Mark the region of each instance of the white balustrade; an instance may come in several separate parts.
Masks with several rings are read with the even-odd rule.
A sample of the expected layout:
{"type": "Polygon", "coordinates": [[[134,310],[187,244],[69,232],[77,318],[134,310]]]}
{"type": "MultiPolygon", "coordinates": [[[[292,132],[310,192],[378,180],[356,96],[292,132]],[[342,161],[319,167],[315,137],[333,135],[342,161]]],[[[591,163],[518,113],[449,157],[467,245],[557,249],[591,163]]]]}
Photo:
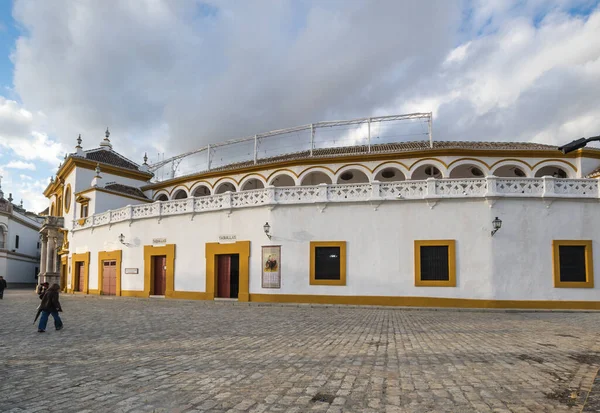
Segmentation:
{"type": "Polygon", "coordinates": [[[130,220],[186,214],[268,205],[309,204],[335,202],[363,202],[375,200],[405,200],[455,198],[490,198],[516,197],[549,198],[600,198],[599,179],[561,179],[549,177],[539,178],[510,178],[489,177],[472,179],[436,179],[350,184],[283,187],[269,187],[261,189],[175,200],[128,206],[94,215],[82,220],[74,220],[73,229],[77,230],[130,220]]]}

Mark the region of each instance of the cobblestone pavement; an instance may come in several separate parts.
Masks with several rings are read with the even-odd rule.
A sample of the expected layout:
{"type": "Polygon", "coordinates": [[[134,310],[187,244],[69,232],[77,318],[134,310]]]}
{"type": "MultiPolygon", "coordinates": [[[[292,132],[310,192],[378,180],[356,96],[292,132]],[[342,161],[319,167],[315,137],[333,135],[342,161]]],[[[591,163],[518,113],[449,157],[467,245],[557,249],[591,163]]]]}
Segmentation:
{"type": "Polygon", "coordinates": [[[32,292],[8,290],[0,304],[0,411],[107,412],[359,412],[519,412],[580,411],[600,364],[600,313],[566,312],[492,312],[308,306],[267,306],[157,299],[111,298],[62,295],[64,330],[55,332],[50,321],[47,332],[39,335],[32,323],[39,300],[32,292]]]}

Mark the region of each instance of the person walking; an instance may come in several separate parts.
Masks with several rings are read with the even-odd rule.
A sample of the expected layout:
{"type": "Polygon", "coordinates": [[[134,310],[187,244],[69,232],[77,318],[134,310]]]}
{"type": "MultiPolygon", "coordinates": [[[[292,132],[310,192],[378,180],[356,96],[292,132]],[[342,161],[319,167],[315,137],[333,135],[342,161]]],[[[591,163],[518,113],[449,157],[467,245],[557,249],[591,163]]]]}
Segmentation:
{"type": "Polygon", "coordinates": [[[4,290],[7,288],[7,283],[3,276],[0,276],[0,299],[3,299],[4,290]]]}
{"type": "Polygon", "coordinates": [[[59,300],[59,290],[60,288],[58,284],[54,284],[49,287],[43,297],[40,305],[40,309],[42,313],[38,327],[38,332],[41,333],[45,332],[46,327],[49,316],[52,315],[54,320],[54,324],[57,331],[63,329],[63,323],[59,316],[58,312],[63,312],[59,300]]]}
{"type": "Polygon", "coordinates": [[[49,283],[47,282],[43,282],[38,286],[37,293],[40,299],[42,299],[49,287],[49,283]]]}

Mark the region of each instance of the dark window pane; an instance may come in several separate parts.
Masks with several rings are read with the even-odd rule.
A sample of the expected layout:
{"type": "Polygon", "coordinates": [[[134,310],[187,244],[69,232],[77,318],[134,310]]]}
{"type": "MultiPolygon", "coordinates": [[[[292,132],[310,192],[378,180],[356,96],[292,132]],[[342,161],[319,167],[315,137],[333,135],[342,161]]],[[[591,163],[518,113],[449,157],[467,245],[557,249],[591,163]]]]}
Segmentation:
{"type": "Polygon", "coordinates": [[[340,280],[340,247],[315,247],[315,280],[340,280]]]}
{"type": "Polygon", "coordinates": [[[585,252],[585,246],[559,246],[560,279],[561,282],[586,282],[585,252]]]}
{"type": "Polygon", "coordinates": [[[426,281],[449,281],[448,246],[421,246],[420,254],[421,256],[421,280],[426,281]]]}

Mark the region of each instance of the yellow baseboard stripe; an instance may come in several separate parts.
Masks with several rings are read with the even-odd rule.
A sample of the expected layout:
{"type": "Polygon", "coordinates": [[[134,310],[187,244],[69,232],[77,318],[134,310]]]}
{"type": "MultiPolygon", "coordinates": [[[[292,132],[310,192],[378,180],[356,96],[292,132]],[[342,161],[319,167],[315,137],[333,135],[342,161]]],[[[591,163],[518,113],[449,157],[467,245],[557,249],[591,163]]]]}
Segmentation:
{"type": "Polygon", "coordinates": [[[133,297],[144,298],[148,298],[148,294],[145,291],[141,290],[122,290],[121,292],[121,296],[133,297]]]}
{"type": "Polygon", "coordinates": [[[90,289],[89,291],[88,289],[88,294],[97,295],[101,294],[100,293],[100,291],[96,289],[90,289]]]}
{"type": "Polygon", "coordinates": [[[173,291],[166,297],[169,298],[179,299],[194,300],[212,300],[214,295],[204,292],[199,292],[179,291],[173,291]]]}
{"type": "Polygon", "coordinates": [[[564,301],[542,300],[537,301],[525,300],[492,300],[425,297],[399,297],[377,296],[342,296],[320,295],[297,295],[275,294],[250,294],[250,302],[278,303],[336,304],[388,306],[465,308],[499,308],[538,309],[561,309],[600,310],[600,301],[564,301]]]}

